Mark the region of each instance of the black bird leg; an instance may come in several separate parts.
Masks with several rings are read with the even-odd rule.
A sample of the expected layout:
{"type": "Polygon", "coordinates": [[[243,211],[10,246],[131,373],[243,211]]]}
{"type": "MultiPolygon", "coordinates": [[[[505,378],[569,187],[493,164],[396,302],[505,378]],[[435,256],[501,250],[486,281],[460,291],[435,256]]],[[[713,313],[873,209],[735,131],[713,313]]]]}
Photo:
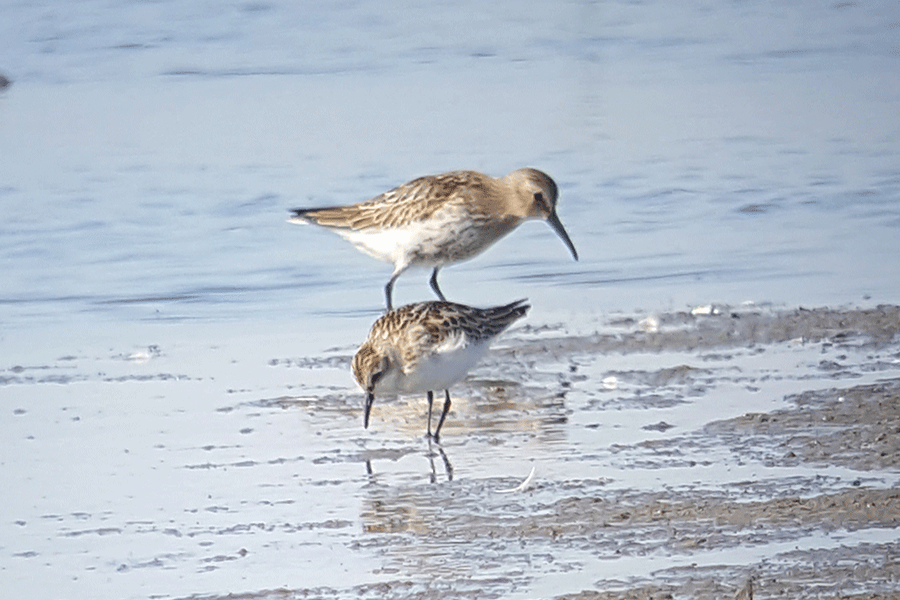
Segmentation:
{"type": "MultiPolygon", "coordinates": [[[[441,416],[436,430],[435,431],[434,436],[435,441],[439,441],[439,434],[440,430],[449,411],[451,405],[451,401],[449,393],[449,390],[445,390],[445,400],[441,416]]],[[[429,428],[430,426],[430,418],[429,420],[429,428]]]]}
{"type": "Polygon", "coordinates": [[[385,287],[385,292],[387,311],[389,313],[392,309],[392,292],[393,286],[396,280],[399,276],[401,272],[396,272],[398,273],[394,273],[385,287]]]}
{"type": "Polygon", "coordinates": [[[441,291],[438,284],[437,278],[440,267],[435,267],[433,271],[432,275],[430,279],[430,285],[433,290],[437,295],[439,299],[446,302],[447,301],[445,297],[441,291]]]}
{"type": "Polygon", "coordinates": [[[431,437],[431,423],[433,400],[433,392],[428,390],[427,395],[428,406],[427,425],[427,437],[431,437]]]}

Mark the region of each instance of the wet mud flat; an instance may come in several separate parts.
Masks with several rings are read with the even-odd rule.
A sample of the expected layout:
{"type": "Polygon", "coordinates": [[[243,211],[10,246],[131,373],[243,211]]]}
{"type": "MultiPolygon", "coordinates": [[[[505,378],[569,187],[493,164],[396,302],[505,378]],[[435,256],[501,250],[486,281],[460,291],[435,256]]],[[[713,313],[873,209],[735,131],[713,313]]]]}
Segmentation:
{"type": "Polygon", "coordinates": [[[802,598],[896,598],[900,578],[900,307],[792,309],[746,305],[700,307],[688,312],[604,314],[579,334],[536,314],[506,333],[464,383],[452,388],[453,404],[438,445],[424,438],[426,402],[414,396],[376,401],[368,430],[362,427],[362,396],[347,372],[355,344],[298,351],[291,331],[236,333],[231,330],[150,327],[112,341],[61,344],[55,359],[29,358],[0,372],[6,413],[4,469],[1,576],[21,596],[81,597],[105,586],[120,598],[266,599],[297,598],[549,598],[584,599],[743,598],[802,598]],[[132,350],[137,339],[153,344],[132,350]]]}
{"type": "MultiPolygon", "coordinates": [[[[380,444],[360,441],[321,457],[332,463],[367,463],[369,478],[360,490],[362,531],[352,534],[348,551],[378,557],[377,583],[273,589],[239,594],[190,596],[194,598],[561,598],[570,599],[757,598],[897,598],[900,579],[900,308],[891,305],[862,309],[778,309],[751,305],[655,315],[612,315],[596,335],[570,336],[554,326],[518,329],[503,347],[497,348],[456,395],[467,398],[449,415],[442,447],[412,443],[403,435],[424,425],[420,404],[408,419],[397,417],[382,427],[380,444]],[[409,454],[427,454],[432,472],[416,482],[378,472],[409,454]],[[501,476],[478,464],[515,456],[530,458],[537,475],[522,483],[522,474],[501,476]]],[[[356,411],[340,393],[311,411],[356,411]]],[[[291,409],[295,399],[280,398],[281,409],[291,409]]],[[[349,521],[332,527],[355,529],[349,521]]]]}

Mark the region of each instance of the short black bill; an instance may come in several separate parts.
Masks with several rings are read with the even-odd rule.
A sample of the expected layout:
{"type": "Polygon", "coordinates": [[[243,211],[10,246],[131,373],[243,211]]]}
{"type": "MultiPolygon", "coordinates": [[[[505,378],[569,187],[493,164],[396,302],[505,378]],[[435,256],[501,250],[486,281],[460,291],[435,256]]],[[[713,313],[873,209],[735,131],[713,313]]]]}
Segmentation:
{"type": "Polygon", "coordinates": [[[364,413],[364,429],[368,427],[370,412],[372,405],[374,401],[374,393],[368,392],[366,397],[364,413]]]}

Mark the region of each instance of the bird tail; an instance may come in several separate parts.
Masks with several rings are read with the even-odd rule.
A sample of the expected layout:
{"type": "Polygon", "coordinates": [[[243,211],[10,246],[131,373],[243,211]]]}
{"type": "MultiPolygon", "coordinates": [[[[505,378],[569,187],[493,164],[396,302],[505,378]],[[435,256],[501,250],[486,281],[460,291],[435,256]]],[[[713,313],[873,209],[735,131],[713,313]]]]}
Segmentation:
{"type": "Polygon", "coordinates": [[[483,314],[487,321],[495,327],[498,333],[504,330],[517,320],[525,316],[531,307],[527,302],[527,299],[521,299],[505,305],[483,309],[483,314]]]}
{"type": "Polygon", "coordinates": [[[346,209],[353,207],[347,207],[339,206],[337,207],[305,208],[292,209],[288,221],[292,223],[303,224],[312,224],[334,229],[344,229],[353,228],[354,224],[354,212],[346,209]]]}
{"type": "Polygon", "coordinates": [[[291,214],[288,220],[290,222],[300,224],[317,224],[318,220],[312,214],[324,210],[320,208],[306,209],[299,208],[290,210],[291,214]]]}

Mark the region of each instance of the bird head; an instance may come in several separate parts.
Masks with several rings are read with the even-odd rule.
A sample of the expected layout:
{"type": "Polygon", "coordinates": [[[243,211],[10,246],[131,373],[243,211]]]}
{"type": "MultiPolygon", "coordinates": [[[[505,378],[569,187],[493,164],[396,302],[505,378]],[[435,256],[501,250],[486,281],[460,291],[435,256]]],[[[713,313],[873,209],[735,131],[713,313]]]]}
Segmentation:
{"type": "Polygon", "coordinates": [[[551,177],[541,171],[531,168],[526,168],[515,171],[507,176],[513,179],[517,188],[520,200],[526,207],[525,218],[545,220],[562,240],[570,251],[574,259],[578,261],[578,254],[564,227],[557,214],[558,187],[551,177]]]}
{"type": "Polygon", "coordinates": [[[352,362],[352,370],[354,377],[360,386],[366,393],[364,416],[364,428],[368,428],[369,416],[374,400],[376,388],[380,379],[387,373],[390,365],[389,358],[375,348],[373,344],[367,341],[359,349],[352,362]]]}

